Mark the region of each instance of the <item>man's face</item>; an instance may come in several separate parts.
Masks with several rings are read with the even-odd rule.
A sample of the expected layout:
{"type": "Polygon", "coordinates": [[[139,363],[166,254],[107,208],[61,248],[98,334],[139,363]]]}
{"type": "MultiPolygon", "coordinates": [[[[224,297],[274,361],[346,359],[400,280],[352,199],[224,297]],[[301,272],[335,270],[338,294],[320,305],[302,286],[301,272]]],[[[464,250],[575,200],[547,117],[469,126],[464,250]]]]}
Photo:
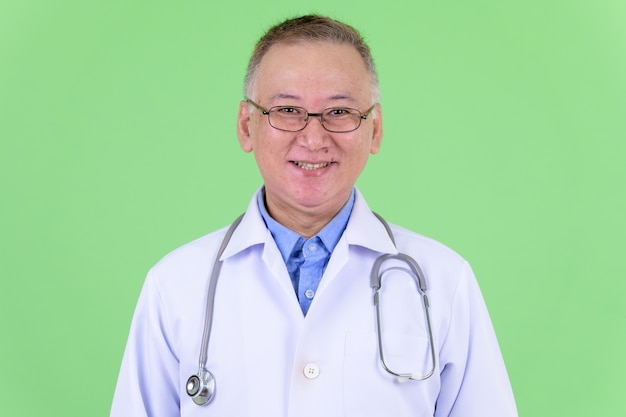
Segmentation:
{"type": "MultiPolygon", "coordinates": [[[[318,117],[314,117],[301,132],[288,132],[277,130],[269,125],[267,116],[242,101],[238,118],[238,135],[242,149],[246,152],[253,152],[265,184],[267,206],[272,216],[278,219],[285,216],[297,219],[333,217],[345,203],[370,154],[378,152],[382,136],[382,122],[380,105],[355,131],[344,133],[331,133],[323,128],[318,117]]],[[[330,107],[345,107],[354,108],[364,113],[374,104],[369,74],[361,57],[351,45],[315,42],[272,46],[263,58],[258,69],[251,99],[266,109],[279,105],[300,106],[312,113],[319,113],[330,107]]]]}

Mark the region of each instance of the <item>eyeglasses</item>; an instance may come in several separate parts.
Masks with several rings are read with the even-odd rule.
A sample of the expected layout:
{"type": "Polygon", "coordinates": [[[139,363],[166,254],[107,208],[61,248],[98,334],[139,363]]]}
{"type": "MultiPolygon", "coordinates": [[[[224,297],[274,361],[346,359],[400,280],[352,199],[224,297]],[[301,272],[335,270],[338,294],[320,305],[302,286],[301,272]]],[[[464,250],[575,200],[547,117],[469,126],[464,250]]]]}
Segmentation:
{"type": "Polygon", "coordinates": [[[275,106],[267,110],[249,99],[245,100],[251,104],[263,114],[268,116],[268,123],[274,128],[282,131],[295,132],[303,130],[311,120],[311,117],[319,117],[322,125],[325,130],[336,133],[344,133],[354,131],[360,127],[362,120],[366,120],[375,107],[375,103],[363,114],[357,109],[341,107],[334,107],[325,109],[320,113],[311,113],[302,107],[294,106],[275,106]]]}

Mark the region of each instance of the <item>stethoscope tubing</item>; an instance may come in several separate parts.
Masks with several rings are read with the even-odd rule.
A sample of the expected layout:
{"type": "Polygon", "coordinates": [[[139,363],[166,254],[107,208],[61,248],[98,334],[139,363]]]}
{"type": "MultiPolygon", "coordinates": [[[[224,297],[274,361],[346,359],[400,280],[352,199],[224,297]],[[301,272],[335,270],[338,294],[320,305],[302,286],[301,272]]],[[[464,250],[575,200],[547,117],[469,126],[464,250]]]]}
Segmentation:
{"type": "MultiPolygon", "coordinates": [[[[426,293],[427,289],[427,283],[423,272],[415,259],[408,255],[403,253],[385,254],[378,257],[372,267],[370,278],[370,284],[374,291],[374,303],[376,308],[377,334],[380,359],[383,366],[387,372],[399,378],[400,381],[413,380],[419,381],[427,379],[433,375],[436,368],[436,359],[429,308],[429,301],[426,293]],[[416,283],[419,291],[422,297],[428,333],[432,368],[425,375],[418,375],[414,373],[399,373],[392,370],[387,364],[384,358],[384,353],[381,322],[380,305],[380,297],[379,292],[381,288],[383,275],[380,271],[383,264],[391,260],[398,260],[408,265],[416,279],[416,283]]],[[[379,217],[387,227],[386,222],[379,217]]]]}
{"type": "MultiPolygon", "coordinates": [[[[401,381],[411,380],[424,380],[433,375],[436,367],[435,351],[429,311],[429,302],[426,294],[427,286],[423,272],[416,261],[408,255],[401,253],[395,254],[385,254],[376,259],[371,271],[370,282],[371,286],[374,290],[374,302],[376,306],[377,328],[377,333],[380,357],[382,364],[386,371],[395,376],[401,381]],[[423,304],[426,316],[432,362],[432,369],[425,375],[417,375],[413,373],[397,373],[391,370],[385,362],[383,348],[379,301],[382,275],[379,270],[384,262],[395,259],[408,264],[416,279],[419,291],[423,298],[423,304]]],[[[211,372],[205,369],[208,357],[208,347],[211,333],[217,284],[222,263],[221,258],[234,232],[244,217],[245,212],[233,222],[228,229],[217,252],[211,273],[208,286],[205,310],[205,317],[199,359],[199,366],[198,373],[191,376],[187,382],[187,393],[197,405],[206,405],[213,399],[215,392],[215,379],[211,372]]],[[[380,215],[374,213],[384,226],[395,247],[395,240],[388,224],[380,215]]]]}
{"type": "Polygon", "coordinates": [[[242,214],[231,224],[224,237],[215,259],[210,277],[209,286],[207,293],[207,299],[205,311],[205,319],[201,347],[199,361],[199,368],[203,370],[206,365],[208,356],[208,347],[212,325],[212,321],[214,310],[214,303],[218,278],[222,263],[220,259],[230,240],[235,230],[245,215],[242,214]]]}

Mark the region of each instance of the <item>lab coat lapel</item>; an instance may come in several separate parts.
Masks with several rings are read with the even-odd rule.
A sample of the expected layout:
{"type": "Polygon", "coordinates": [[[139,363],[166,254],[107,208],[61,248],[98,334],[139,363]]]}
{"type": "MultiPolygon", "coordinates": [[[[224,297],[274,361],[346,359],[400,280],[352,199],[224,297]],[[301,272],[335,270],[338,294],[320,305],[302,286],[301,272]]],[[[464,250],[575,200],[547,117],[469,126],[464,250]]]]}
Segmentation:
{"type": "Polygon", "coordinates": [[[277,284],[285,294],[281,298],[288,301],[284,303],[288,305],[292,317],[304,317],[296,296],[292,282],[281,254],[269,230],[267,233],[267,239],[265,243],[262,258],[268,273],[272,275],[277,284]]]}
{"type": "MultiPolygon", "coordinates": [[[[332,254],[317,291],[318,296],[322,294],[325,289],[346,265],[350,257],[349,245],[357,245],[379,253],[398,253],[384,226],[371,211],[362,195],[357,188],[355,203],[345,231],[332,254]]],[[[283,259],[259,211],[257,203],[257,194],[255,193],[251,200],[238,228],[234,232],[230,242],[220,259],[226,259],[254,245],[264,245],[262,259],[268,272],[280,287],[293,302],[291,308],[301,311],[294,294],[294,290],[283,259]]]]}
{"type": "Polygon", "coordinates": [[[226,259],[235,255],[255,245],[263,245],[261,258],[265,268],[263,276],[274,279],[274,283],[267,282],[267,285],[275,285],[279,287],[281,292],[286,293],[279,299],[290,300],[287,303],[293,315],[302,317],[302,312],[298,303],[286,266],[278,248],[259,211],[257,201],[257,193],[262,191],[260,188],[252,198],[244,215],[240,224],[232,235],[231,241],[222,255],[222,259],[226,259]]]}
{"type": "Polygon", "coordinates": [[[355,203],[345,231],[333,252],[330,259],[317,291],[318,296],[321,296],[326,288],[345,266],[350,258],[350,245],[357,245],[371,250],[375,252],[386,253],[398,253],[386,230],[382,224],[371,211],[359,191],[357,189],[355,203]]]}
{"type": "Polygon", "coordinates": [[[221,260],[226,259],[254,245],[260,244],[264,244],[267,240],[269,232],[258,209],[256,201],[256,192],[249,204],[247,209],[239,225],[233,234],[231,240],[222,255],[221,260]]]}

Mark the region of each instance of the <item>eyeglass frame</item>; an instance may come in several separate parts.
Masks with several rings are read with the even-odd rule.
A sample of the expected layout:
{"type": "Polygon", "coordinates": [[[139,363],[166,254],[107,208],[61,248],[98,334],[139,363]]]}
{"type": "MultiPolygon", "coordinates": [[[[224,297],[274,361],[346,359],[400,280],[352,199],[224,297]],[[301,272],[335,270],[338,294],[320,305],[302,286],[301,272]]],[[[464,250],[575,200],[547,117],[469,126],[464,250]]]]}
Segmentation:
{"type": "Polygon", "coordinates": [[[304,130],[308,125],[311,120],[310,117],[319,117],[321,126],[327,131],[333,133],[347,133],[355,131],[361,126],[362,120],[366,120],[375,108],[377,103],[375,103],[364,113],[357,109],[348,107],[331,107],[324,109],[319,113],[311,113],[306,109],[300,106],[293,106],[283,105],[273,106],[266,110],[258,104],[248,98],[245,98],[246,102],[252,105],[264,115],[268,116],[268,122],[271,127],[277,130],[288,132],[298,132],[304,130]],[[275,127],[270,121],[270,112],[276,108],[296,108],[304,110],[306,114],[304,127],[294,130],[283,129],[275,127]],[[334,109],[342,109],[355,111],[359,113],[359,122],[355,129],[338,131],[328,129],[325,125],[323,116],[326,111],[334,109]]]}

